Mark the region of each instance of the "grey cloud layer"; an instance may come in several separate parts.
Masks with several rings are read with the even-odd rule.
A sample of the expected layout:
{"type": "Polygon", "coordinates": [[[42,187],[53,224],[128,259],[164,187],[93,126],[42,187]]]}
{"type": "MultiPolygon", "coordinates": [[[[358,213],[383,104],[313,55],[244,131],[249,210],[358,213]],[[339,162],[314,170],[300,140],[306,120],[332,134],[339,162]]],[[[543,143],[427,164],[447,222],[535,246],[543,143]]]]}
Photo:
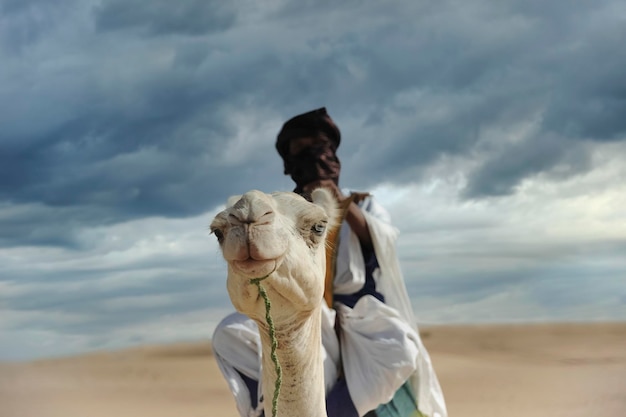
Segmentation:
{"type": "MultiPolygon", "coordinates": [[[[109,227],[147,218],[183,219],[213,210],[231,194],[254,188],[270,191],[292,187],[273,148],[276,133],[286,118],[325,104],[342,131],[342,184],[369,190],[382,183],[400,185],[420,183],[430,168],[449,157],[461,163],[466,184],[460,196],[467,201],[491,200],[493,196],[512,196],[524,181],[543,175],[559,182],[594,169],[596,150],[626,140],[626,50],[623,46],[623,4],[616,1],[507,1],[433,2],[393,1],[313,2],[279,1],[268,4],[192,0],[150,1],[5,0],[0,9],[0,251],[58,250],[78,258],[123,250],[103,244],[109,227]],[[105,228],[97,238],[85,232],[105,228]]],[[[53,312],[61,317],[54,325],[60,333],[77,334],[92,329],[111,331],[121,319],[137,324],[157,314],[177,314],[228,303],[226,299],[210,298],[198,271],[181,259],[149,259],[121,267],[71,269],[51,261],[48,271],[0,268],[0,283],[28,285],[29,291],[0,299],[0,307],[17,313],[53,312]],[[124,270],[132,276],[154,273],[152,282],[144,287],[65,291],[80,282],[97,283],[124,270]],[[45,298],[36,298],[37,287],[55,281],[60,285],[45,298]],[[134,308],[130,298],[141,294],[155,302],[134,308]],[[175,279],[154,270],[178,267],[183,271],[175,279]],[[67,316],[90,316],[87,325],[62,319],[67,316]],[[169,293],[176,299],[170,305],[159,298],[169,293]]],[[[534,267],[517,271],[505,268],[488,273],[468,272],[466,285],[451,270],[439,281],[424,281],[420,291],[468,302],[518,281],[539,286],[544,269],[534,267]]],[[[41,330],[48,325],[31,317],[26,325],[41,330]]],[[[452,175],[455,167],[446,165],[442,175],[452,175]]],[[[588,286],[591,272],[580,281],[588,286]]]]}
{"type": "MultiPolygon", "coordinates": [[[[14,69],[24,71],[16,82],[3,76],[6,87],[0,98],[4,107],[10,109],[2,121],[0,179],[0,197],[13,203],[38,202],[51,206],[79,206],[94,212],[107,206],[111,222],[151,214],[183,216],[203,211],[222,201],[228,191],[214,178],[226,176],[241,186],[248,182],[238,174],[245,163],[253,177],[263,177],[268,184],[278,184],[279,168],[274,169],[273,136],[256,138],[267,145],[263,151],[233,167],[221,165],[222,150],[240,129],[228,115],[266,110],[278,129],[283,118],[313,106],[327,104],[340,126],[357,119],[357,132],[344,130],[346,155],[360,147],[369,147],[345,178],[361,178],[360,185],[371,188],[381,178],[387,181],[412,181],[423,167],[445,155],[465,155],[476,151],[484,161],[469,177],[467,197],[509,194],[522,179],[565,163],[574,173],[587,168],[582,142],[625,139],[626,86],[620,72],[626,65],[619,21],[610,14],[613,3],[583,3],[563,14],[517,1],[495,6],[482,2],[430,5],[399,2],[384,10],[370,3],[355,9],[337,6],[327,19],[315,14],[297,14],[293,3],[248,26],[237,24],[237,10],[212,2],[132,2],[106,1],[85,10],[93,25],[68,29],[83,40],[66,46],[57,42],[65,36],[59,23],[41,29],[46,32],[21,53],[2,53],[14,69]],[[541,107],[540,128],[525,140],[499,146],[494,152],[481,150],[481,130],[533,117],[541,107]],[[381,174],[376,178],[363,175],[373,167],[381,174]],[[44,51],[49,43],[55,58],[44,51]]],[[[9,22],[25,10],[46,12],[50,6],[33,1],[27,6],[6,6],[3,13],[9,22]]]]}
{"type": "Polygon", "coordinates": [[[152,1],[148,3],[139,0],[129,1],[109,0],[95,7],[95,21],[97,30],[107,31],[136,28],[151,35],[203,35],[208,33],[222,31],[232,27],[235,22],[236,14],[231,4],[218,1],[211,1],[193,0],[174,2],[163,0],[152,1]]]}

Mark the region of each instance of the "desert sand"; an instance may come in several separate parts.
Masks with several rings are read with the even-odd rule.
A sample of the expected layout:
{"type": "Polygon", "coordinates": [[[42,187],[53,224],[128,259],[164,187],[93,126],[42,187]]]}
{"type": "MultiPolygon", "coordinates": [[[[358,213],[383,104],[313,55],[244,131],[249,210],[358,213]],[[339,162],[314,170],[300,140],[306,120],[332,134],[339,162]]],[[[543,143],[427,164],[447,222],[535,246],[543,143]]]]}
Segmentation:
{"type": "MultiPolygon", "coordinates": [[[[626,323],[607,324],[569,324],[450,326],[422,327],[422,334],[443,387],[451,417],[530,416],[576,417],[581,416],[626,417],[626,323]]],[[[234,417],[238,415],[231,395],[211,354],[210,341],[194,343],[134,348],[122,351],[21,363],[0,364],[0,417],[167,417],[234,417]]]]}

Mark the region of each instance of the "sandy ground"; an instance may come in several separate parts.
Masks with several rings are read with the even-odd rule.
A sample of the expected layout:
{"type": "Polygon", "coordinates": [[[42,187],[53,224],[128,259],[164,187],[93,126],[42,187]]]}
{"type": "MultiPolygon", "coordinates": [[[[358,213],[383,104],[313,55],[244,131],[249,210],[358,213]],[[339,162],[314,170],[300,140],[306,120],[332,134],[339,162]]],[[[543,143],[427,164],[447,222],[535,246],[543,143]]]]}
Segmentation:
{"type": "MultiPolygon", "coordinates": [[[[626,323],[615,324],[578,324],[479,326],[447,326],[422,329],[424,342],[430,352],[446,396],[450,417],[529,416],[575,417],[580,416],[626,417],[626,323]]],[[[0,417],[141,417],[182,417],[237,416],[234,402],[211,354],[210,343],[201,343],[145,347],[116,352],[15,364],[0,364],[0,417]]]]}

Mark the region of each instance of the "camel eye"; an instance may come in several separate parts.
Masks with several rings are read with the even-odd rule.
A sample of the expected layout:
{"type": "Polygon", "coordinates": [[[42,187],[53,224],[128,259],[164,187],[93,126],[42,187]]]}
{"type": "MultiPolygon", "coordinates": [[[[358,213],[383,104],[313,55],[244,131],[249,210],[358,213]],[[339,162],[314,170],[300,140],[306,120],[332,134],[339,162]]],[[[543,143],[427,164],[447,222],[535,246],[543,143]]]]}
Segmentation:
{"type": "Polygon", "coordinates": [[[222,231],[219,229],[216,228],[211,231],[215,235],[217,239],[220,244],[222,243],[224,239],[224,235],[222,231]]]}
{"type": "Polygon", "coordinates": [[[321,236],[325,230],[326,228],[326,224],[324,223],[316,223],[311,227],[311,231],[315,234],[319,236],[321,236]]]}

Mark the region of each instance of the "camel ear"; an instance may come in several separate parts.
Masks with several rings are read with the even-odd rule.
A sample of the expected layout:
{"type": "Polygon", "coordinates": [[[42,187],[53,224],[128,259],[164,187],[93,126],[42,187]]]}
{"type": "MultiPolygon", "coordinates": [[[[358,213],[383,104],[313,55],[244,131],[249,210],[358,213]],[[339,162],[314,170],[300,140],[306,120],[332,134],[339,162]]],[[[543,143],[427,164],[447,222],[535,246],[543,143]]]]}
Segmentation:
{"type": "Polygon", "coordinates": [[[339,214],[338,203],[331,191],[325,188],[317,188],[311,192],[311,199],[313,203],[323,208],[326,213],[328,217],[328,226],[331,227],[337,224],[339,214]]]}
{"type": "Polygon", "coordinates": [[[234,196],[230,196],[227,200],[226,206],[228,207],[232,207],[234,205],[241,199],[242,195],[232,195],[234,196]]]}

